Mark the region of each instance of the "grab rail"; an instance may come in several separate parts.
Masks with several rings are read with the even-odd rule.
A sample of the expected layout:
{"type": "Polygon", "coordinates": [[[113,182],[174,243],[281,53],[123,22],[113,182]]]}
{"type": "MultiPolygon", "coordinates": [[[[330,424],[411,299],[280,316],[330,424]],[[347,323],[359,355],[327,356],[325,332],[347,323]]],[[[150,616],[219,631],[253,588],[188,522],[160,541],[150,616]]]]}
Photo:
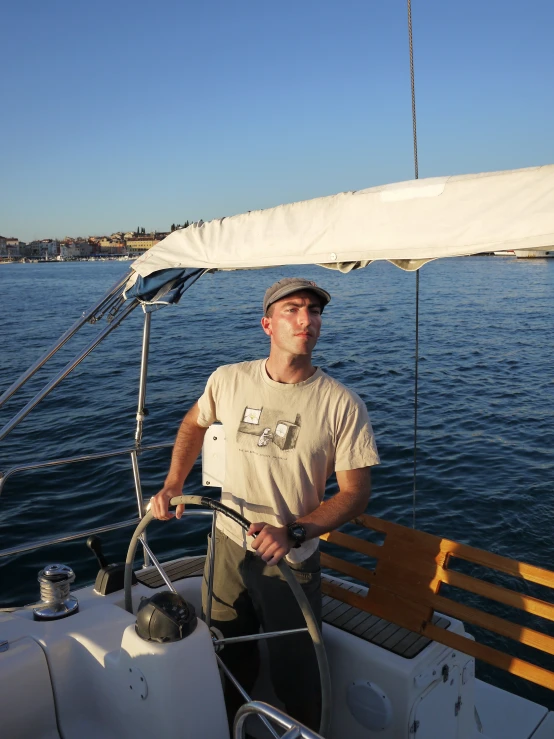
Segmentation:
{"type": "Polygon", "coordinates": [[[281,739],[323,739],[321,735],[310,729],[297,721],[284,712],[262,701],[251,701],[241,706],[238,711],[235,719],[234,730],[234,739],[245,739],[245,725],[247,718],[251,715],[256,715],[269,719],[280,726],[286,729],[286,733],[281,736],[281,739]]]}
{"type": "MultiPolygon", "coordinates": [[[[171,448],[174,443],[161,443],[142,446],[136,445],[132,447],[108,452],[98,453],[58,459],[40,463],[30,464],[13,467],[3,473],[0,472],[0,497],[7,480],[13,475],[20,472],[54,467],[62,465],[121,456],[130,454],[134,473],[138,463],[138,454],[142,452],[156,449],[171,448]]],[[[7,548],[0,550],[0,558],[38,549],[42,547],[73,540],[105,532],[130,526],[136,526],[141,520],[143,513],[142,499],[138,499],[139,518],[120,522],[77,533],[49,539],[41,539],[24,545],[7,548]]],[[[145,550],[145,567],[147,563],[147,554],[145,550]]]]}
{"type": "Polygon", "coordinates": [[[0,494],[1,496],[6,480],[17,472],[52,467],[67,464],[101,459],[129,454],[133,455],[146,451],[163,448],[171,448],[174,442],[168,443],[151,444],[146,446],[133,447],[107,452],[84,455],[76,457],[61,458],[56,460],[34,464],[24,465],[10,468],[4,473],[0,472],[0,494]]]}
{"type": "Polygon", "coordinates": [[[137,518],[132,520],[122,521],[117,523],[99,527],[84,532],[48,539],[36,540],[28,544],[4,549],[0,551],[0,558],[38,549],[42,547],[74,540],[114,530],[132,526],[137,526],[141,519],[137,518]]]}

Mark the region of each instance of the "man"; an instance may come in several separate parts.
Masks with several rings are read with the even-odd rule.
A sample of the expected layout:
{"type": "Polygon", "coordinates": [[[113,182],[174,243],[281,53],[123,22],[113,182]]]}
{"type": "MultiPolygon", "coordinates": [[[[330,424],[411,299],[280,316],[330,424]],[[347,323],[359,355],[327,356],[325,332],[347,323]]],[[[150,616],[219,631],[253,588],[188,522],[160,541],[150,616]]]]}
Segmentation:
{"type": "MultiPolygon", "coordinates": [[[[312,365],[312,352],[320,334],[323,310],[331,298],[329,293],[306,279],[286,278],[272,285],[265,293],[261,326],[270,340],[270,358],[221,367],[209,378],[204,394],[185,417],[177,434],[170,470],[163,489],[152,499],[152,512],[158,519],[169,519],[168,501],[179,494],[201,448],[207,427],[218,419],[226,432],[226,472],[221,501],[253,522],[248,532],[225,516],[218,515],[212,612],[212,624],[228,636],[257,633],[261,625],[265,632],[305,626],[299,607],[275,565],[285,556],[309,599],[321,625],[321,601],[318,538],[365,511],[370,495],[370,467],[380,461],[366,407],[357,395],[312,365]],[[323,502],[326,481],[336,471],[339,492],[323,502]]],[[[320,700],[317,667],[310,638],[305,635],[268,639],[272,684],[291,715],[311,727],[318,729],[320,700]]],[[[221,654],[229,668],[248,692],[256,677],[258,653],[254,641],[226,647],[221,654]]],[[[203,605],[206,609],[206,588],[204,583],[203,605]]],[[[179,506],[175,514],[180,518],[183,508],[179,506]]]]}

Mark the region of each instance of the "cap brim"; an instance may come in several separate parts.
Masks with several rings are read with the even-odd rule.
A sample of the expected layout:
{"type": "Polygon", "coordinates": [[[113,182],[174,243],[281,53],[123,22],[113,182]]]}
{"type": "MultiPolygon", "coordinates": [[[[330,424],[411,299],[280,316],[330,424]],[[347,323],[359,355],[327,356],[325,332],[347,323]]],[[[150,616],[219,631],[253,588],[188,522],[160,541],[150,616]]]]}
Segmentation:
{"type": "Polygon", "coordinates": [[[279,290],[272,296],[271,301],[266,305],[266,310],[276,302],[291,294],[304,291],[308,291],[317,294],[322,301],[322,308],[326,306],[331,300],[331,296],[328,292],[317,286],[307,285],[309,286],[285,286],[279,290]]]}

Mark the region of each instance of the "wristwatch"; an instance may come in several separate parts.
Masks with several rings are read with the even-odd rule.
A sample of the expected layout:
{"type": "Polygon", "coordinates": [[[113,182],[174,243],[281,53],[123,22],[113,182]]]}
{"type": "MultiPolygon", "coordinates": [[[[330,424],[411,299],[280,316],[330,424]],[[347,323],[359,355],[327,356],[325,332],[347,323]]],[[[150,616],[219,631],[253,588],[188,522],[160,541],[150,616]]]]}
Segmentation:
{"type": "Polygon", "coordinates": [[[289,538],[294,542],[292,548],[298,548],[306,541],[307,533],[305,527],[301,524],[295,522],[287,524],[288,534],[289,538]]]}

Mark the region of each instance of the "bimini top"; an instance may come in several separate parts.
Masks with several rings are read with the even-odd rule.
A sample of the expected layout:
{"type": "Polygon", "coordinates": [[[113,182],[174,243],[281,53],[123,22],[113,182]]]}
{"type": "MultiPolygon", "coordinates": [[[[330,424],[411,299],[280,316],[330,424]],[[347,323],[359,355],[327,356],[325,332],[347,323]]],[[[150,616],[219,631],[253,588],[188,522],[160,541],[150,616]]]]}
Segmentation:
{"type": "Polygon", "coordinates": [[[221,270],[316,264],[346,272],[365,266],[375,260],[387,260],[404,269],[415,270],[428,261],[443,257],[468,255],[501,249],[546,249],[554,244],[554,164],[518,170],[415,180],[304,201],[192,225],[174,232],[135,261],[126,292],[137,297],[153,293],[150,277],[159,296],[165,272],[173,287],[179,273],[210,269],[221,270]]]}

